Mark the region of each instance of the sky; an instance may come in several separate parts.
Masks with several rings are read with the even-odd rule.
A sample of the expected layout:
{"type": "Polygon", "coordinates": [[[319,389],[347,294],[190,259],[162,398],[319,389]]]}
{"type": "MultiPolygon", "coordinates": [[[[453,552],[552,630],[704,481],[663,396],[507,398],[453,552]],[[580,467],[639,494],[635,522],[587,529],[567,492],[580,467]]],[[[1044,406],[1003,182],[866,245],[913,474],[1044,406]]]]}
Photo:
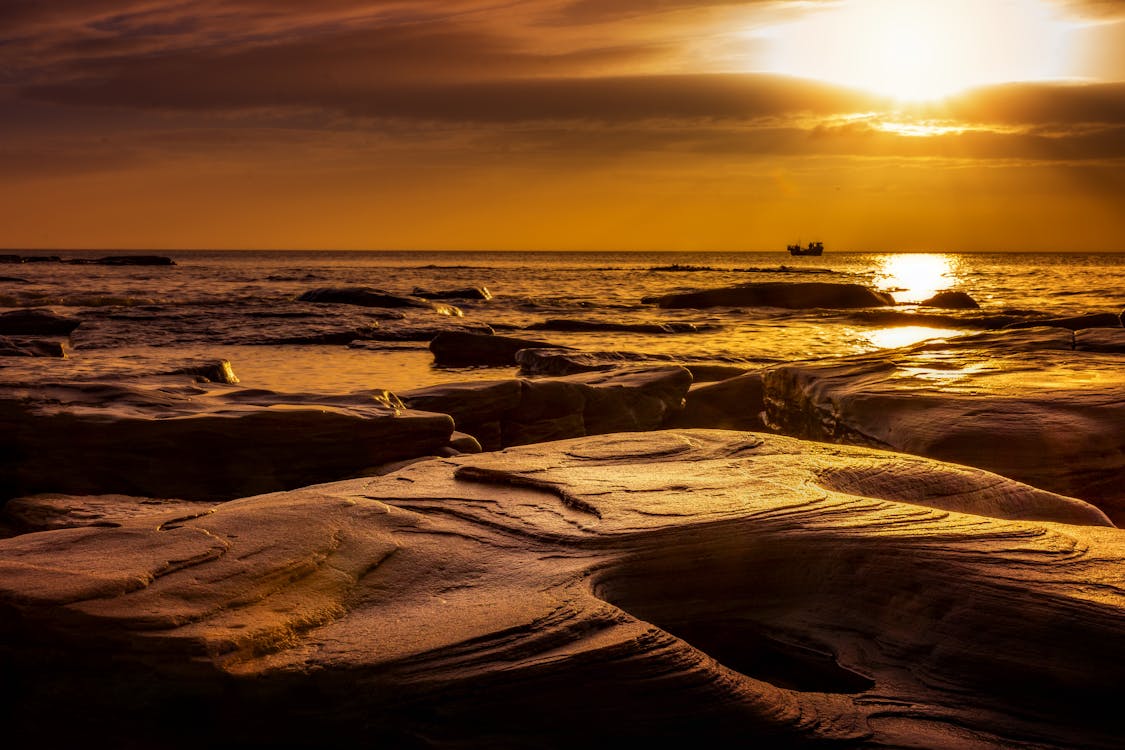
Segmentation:
{"type": "Polygon", "coordinates": [[[482,250],[777,250],[794,241],[823,240],[830,251],[1125,251],[1125,0],[317,0],[5,0],[0,6],[0,248],[232,248],[482,250]]]}

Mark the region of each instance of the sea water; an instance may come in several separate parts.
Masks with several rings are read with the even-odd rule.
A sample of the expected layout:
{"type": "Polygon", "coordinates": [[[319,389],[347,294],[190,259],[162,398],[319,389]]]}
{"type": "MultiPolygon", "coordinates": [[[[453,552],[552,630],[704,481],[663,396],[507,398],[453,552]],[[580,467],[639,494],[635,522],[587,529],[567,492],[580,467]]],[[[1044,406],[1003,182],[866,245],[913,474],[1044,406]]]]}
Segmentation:
{"type": "MultiPolygon", "coordinates": [[[[0,265],[0,309],[42,307],[81,319],[67,360],[0,359],[4,379],[126,378],[189,361],[229,360],[244,386],[287,392],[342,393],[366,389],[399,391],[444,382],[512,377],[517,368],[435,368],[426,341],[365,342],[364,347],[300,343],[318,335],[377,323],[382,328],[439,326],[444,323],[487,324],[502,333],[598,352],[608,351],[757,366],[776,362],[821,358],[907,345],[926,338],[961,335],[974,328],[953,312],[939,325],[867,319],[853,311],[752,308],[665,310],[641,301],[646,296],[759,281],[856,283],[892,293],[902,312],[922,311],[915,304],[942,289],[964,290],[982,306],[979,314],[1043,314],[1060,317],[1095,312],[1120,312],[1125,303],[1125,254],[960,254],[828,253],[820,257],[794,258],[785,253],[523,252],[171,251],[175,266],[109,266],[47,262],[0,265]],[[298,301],[311,288],[367,285],[398,294],[484,285],[494,294],[490,301],[453,301],[464,315],[455,321],[427,309],[389,310],[298,301]],[[617,323],[691,322],[705,329],[697,333],[568,332],[525,330],[530,325],[556,319],[617,323]]],[[[124,252],[54,251],[19,253],[89,259],[124,252]]]]}

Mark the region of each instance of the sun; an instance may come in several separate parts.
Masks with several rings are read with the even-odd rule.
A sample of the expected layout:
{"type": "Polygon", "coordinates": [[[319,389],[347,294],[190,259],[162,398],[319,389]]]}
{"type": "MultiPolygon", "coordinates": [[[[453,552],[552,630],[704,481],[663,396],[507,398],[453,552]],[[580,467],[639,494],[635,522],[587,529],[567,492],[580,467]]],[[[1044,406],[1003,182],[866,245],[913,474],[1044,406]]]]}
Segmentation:
{"type": "Polygon", "coordinates": [[[1071,27],[1046,0],[841,0],[820,10],[810,10],[797,21],[773,27],[766,34],[770,48],[766,71],[828,81],[907,101],[938,99],[972,87],[996,83],[1057,78],[1066,75],[1071,27]]]}

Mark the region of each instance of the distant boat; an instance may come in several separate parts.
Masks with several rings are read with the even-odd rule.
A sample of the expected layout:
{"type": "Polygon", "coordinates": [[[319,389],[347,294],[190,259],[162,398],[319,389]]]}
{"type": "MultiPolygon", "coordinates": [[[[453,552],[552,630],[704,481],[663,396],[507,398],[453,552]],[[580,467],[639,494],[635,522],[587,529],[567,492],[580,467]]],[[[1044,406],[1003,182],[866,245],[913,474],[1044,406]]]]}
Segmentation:
{"type": "Polygon", "coordinates": [[[794,256],[818,256],[822,255],[824,250],[822,242],[809,242],[806,247],[802,248],[800,244],[787,246],[788,252],[794,256]]]}

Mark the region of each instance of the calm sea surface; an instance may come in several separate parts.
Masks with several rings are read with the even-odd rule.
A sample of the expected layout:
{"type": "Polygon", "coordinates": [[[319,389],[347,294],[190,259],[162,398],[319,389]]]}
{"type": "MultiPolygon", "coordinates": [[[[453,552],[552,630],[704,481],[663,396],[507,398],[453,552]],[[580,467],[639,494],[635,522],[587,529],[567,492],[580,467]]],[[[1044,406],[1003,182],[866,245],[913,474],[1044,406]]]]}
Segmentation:
{"type": "MultiPolygon", "coordinates": [[[[939,327],[866,320],[850,311],[753,309],[663,310],[640,303],[644,296],[757,281],[826,281],[859,283],[892,293],[905,311],[937,290],[956,289],[969,293],[987,313],[1035,311],[1060,316],[1125,308],[1125,254],[886,254],[830,253],[818,258],[793,258],[783,253],[581,253],[172,251],[175,267],[71,265],[56,263],[0,264],[0,287],[0,309],[43,306],[82,319],[69,360],[14,360],[0,362],[10,378],[102,377],[161,371],[168,363],[228,358],[244,385],[282,391],[336,393],[373,388],[400,390],[442,382],[510,377],[515,368],[435,369],[425,342],[365,342],[363,349],[337,344],[289,343],[376,323],[386,331],[455,323],[492,325],[498,332],[596,351],[621,351],[707,361],[756,364],[848,354],[966,332],[955,313],[939,327]],[[455,301],[465,315],[456,321],[426,310],[388,311],[343,305],[323,305],[296,301],[301,292],[320,287],[360,285],[408,295],[417,287],[436,290],[485,285],[495,296],[491,301],[455,301]],[[581,333],[520,330],[553,318],[629,324],[674,321],[712,324],[715,329],[689,334],[581,333]],[[690,271],[654,270],[679,264],[710,269],[690,271]],[[405,318],[386,319],[386,312],[403,313],[405,318]]],[[[99,257],[118,253],[53,251],[64,258],[99,257]]]]}

